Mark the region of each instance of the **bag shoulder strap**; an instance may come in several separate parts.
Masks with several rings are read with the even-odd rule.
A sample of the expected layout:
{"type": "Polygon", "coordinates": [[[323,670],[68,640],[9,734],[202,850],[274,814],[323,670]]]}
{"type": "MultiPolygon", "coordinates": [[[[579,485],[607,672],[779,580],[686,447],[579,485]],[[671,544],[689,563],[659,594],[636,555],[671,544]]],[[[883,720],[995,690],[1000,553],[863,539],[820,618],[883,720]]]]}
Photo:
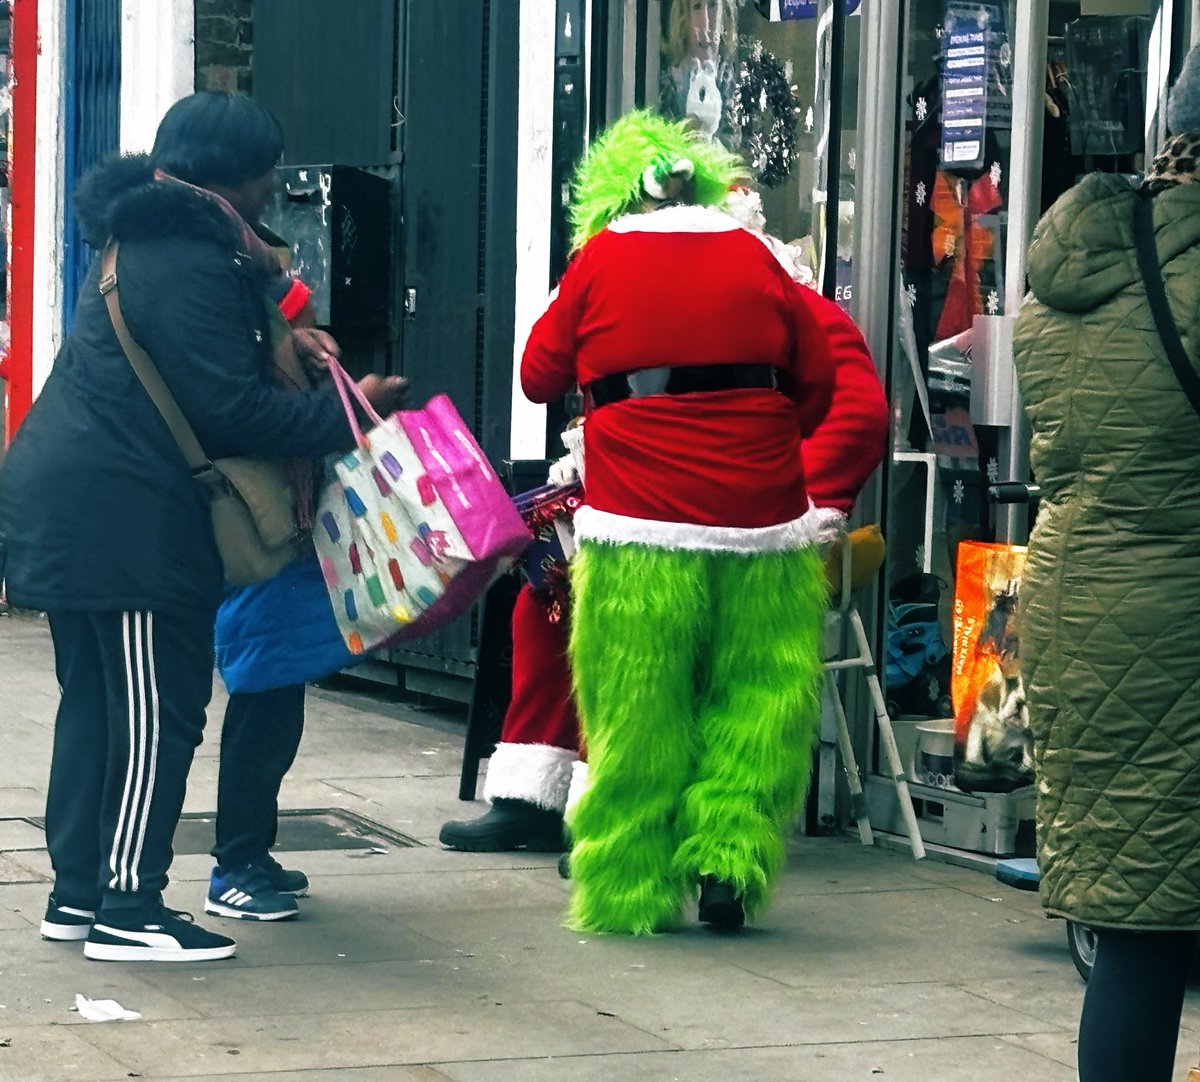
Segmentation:
{"type": "Polygon", "coordinates": [[[104,297],[117,338],[136,375],[159,412],[183,454],[190,469],[195,473],[211,467],[211,463],[150,356],[133,338],[120,308],[117,269],[118,243],[114,241],[108,244],[103,252],[99,290],[104,297]]]}
{"type": "Polygon", "coordinates": [[[1135,199],[1134,221],[1137,256],[1149,303],[1159,335],[1177,379],[1196,413],[1200,416],[1200,379],[1186,351],[1166,293],[1156,243],[1151,198],[1139,193],[1135,199]]]}

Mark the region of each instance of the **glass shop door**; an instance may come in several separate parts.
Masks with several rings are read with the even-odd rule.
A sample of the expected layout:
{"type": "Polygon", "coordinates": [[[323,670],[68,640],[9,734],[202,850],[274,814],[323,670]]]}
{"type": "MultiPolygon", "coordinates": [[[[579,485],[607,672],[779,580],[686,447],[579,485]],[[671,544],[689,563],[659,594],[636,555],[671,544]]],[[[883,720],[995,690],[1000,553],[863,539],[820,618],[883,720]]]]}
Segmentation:
{"type": "MultiPolygon", "coordinates": [[[[901,31],[899,77],[900,110],[898,264],[888,391],[893,413],[892,443],[884,474],[883,521],[888,545],[879,658],[888,702],[926,840],[999,856],[1032,846],[1032,830],[996,831],[997,815],[1022,825],[1032,818],[1032,765],[1013,616],[1019,595],[1020,553],[1003,553],[985,570],[963,578],[980,579],[982,602],[971,602],[957,572],[967,543],[1022,545],[1028,538],[1029,506],[1017,488],[1017,503],[996,502],[997,483],[1029,481],[1028,432],[1012,367],[1012,331],[1025,289],[1025,253],[1039,215],[1089,170],[1137,174],[1166,134],[1155,102],[1183,48],[1171,5],[1135,0],[909,0],[901,31]],[[955,725],[951,700],[951,662],[961,666],[986,649],[995,652],[996,677],[959,720],[959,755],[951,762],[955,725]],[[984,605],[981,628],[966,634],[972,604],[984,605]],[[959,630],[966,651],[954,655],[957,589],[959,630]]],[[[879,775],[867,781],[872,822],[880,829],[900,831],[895,786],[879,775]]]]}

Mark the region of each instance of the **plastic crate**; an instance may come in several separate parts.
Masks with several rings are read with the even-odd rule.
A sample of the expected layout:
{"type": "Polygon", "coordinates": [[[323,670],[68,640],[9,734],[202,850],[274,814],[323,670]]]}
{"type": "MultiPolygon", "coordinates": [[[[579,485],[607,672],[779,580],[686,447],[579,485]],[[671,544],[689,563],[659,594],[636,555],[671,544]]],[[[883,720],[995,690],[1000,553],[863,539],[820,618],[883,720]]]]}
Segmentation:
{"type": "MultiPolygon", "coordinates": [[[[923,840],[927,843],[996,856],[1032,855],[1034,851],[1034,788],[1028,787],[1006,794],[971,794],[909,782],[909,787],[923,840]]],[[[871,776],[865,786],[872,828],[891,833],[904,835],[905,829],[894,784],[888,777],[871,776]]]]}

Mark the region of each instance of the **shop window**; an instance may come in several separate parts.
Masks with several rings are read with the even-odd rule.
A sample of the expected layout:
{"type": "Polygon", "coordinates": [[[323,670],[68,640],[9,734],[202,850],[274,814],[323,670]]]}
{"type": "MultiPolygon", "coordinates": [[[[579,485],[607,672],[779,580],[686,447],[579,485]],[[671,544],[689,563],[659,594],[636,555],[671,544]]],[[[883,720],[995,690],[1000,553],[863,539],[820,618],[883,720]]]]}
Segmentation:
{"type": "MultiPolygon", "coordinates": [[[[887,698],[894,718],[950,718],[950,671],[956,567],[960,544],[968,540],[1025,542],[1025,535],[1005,537],[998,511],[988,500],[989,485],[1010,479],[1011,443],[1020,438],[1011,379],[1011,302],[1025,292],[1005,280],[1009,243],[1009,218],[1019,194],[1008,186],[1014,154],[1013,110],[1014,56],[1035,43],[1016,41],[1016,0],[910,0],[904,62],[904,125],[897,349],[892,367],[893,451],[887,474],[885,530],[888,540],[887,698]]],[[[1052,1],[1049,12],[1046,71],[1035,76],[1045,108],[1043,144],[1032,149],[1034,206],[1025,209],[1034,219],[1088,170],[1134,173],[1144,167],[1145,87],[1149,20],[1133,16],[1081,16],[1080,3],[1052,1]]]]}
{"type": "Polygon", "coordinates": [[[753,186],[761,196],[767,231],[787,243],[801,279],[817,285],[825,259],[825,210],[831,201],[838,206],[837,297],[847,307],[853,290],[852,261],[854,217],[860,0],[843,0],[847,10],[844,73],[833,115],[841,114],[842,135],[836,199],[829,195],[828,120],[832,95],[829,91],[830,5],[812,0],[662,0],[657,76],[658,106],[667,116],[688,117],[706,133],[747,158],[753,173],[753,186]]]}

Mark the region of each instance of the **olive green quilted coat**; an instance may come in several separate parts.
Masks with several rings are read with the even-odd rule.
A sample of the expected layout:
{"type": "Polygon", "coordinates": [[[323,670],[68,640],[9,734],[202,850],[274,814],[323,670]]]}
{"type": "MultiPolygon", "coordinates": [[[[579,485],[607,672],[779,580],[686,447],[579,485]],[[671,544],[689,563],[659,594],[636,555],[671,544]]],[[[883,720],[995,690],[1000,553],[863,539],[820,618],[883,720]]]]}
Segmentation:
{"type": "MultiPolygon", "coordinates": [[[[1157,334],[1137,265],[1133,236],[1134,193],[1122,179],[1094,174],[1062,198],[1038,225],[1029,259],[1030,294],[1017,321],[1015,362],[1033,428],[1032,462],[1044,495],[1021,591],[1021,652],[1038,768],[1038,834],[1043,903],[1050,912],[1103,928],[1200,930],[1200,422],[1175,378],[1157,334]]],[[[1153,201],[1157,243],[1171,305],[1190,357],[1200,354],[1200,183],[1171,188],[1153,201]]]]}

